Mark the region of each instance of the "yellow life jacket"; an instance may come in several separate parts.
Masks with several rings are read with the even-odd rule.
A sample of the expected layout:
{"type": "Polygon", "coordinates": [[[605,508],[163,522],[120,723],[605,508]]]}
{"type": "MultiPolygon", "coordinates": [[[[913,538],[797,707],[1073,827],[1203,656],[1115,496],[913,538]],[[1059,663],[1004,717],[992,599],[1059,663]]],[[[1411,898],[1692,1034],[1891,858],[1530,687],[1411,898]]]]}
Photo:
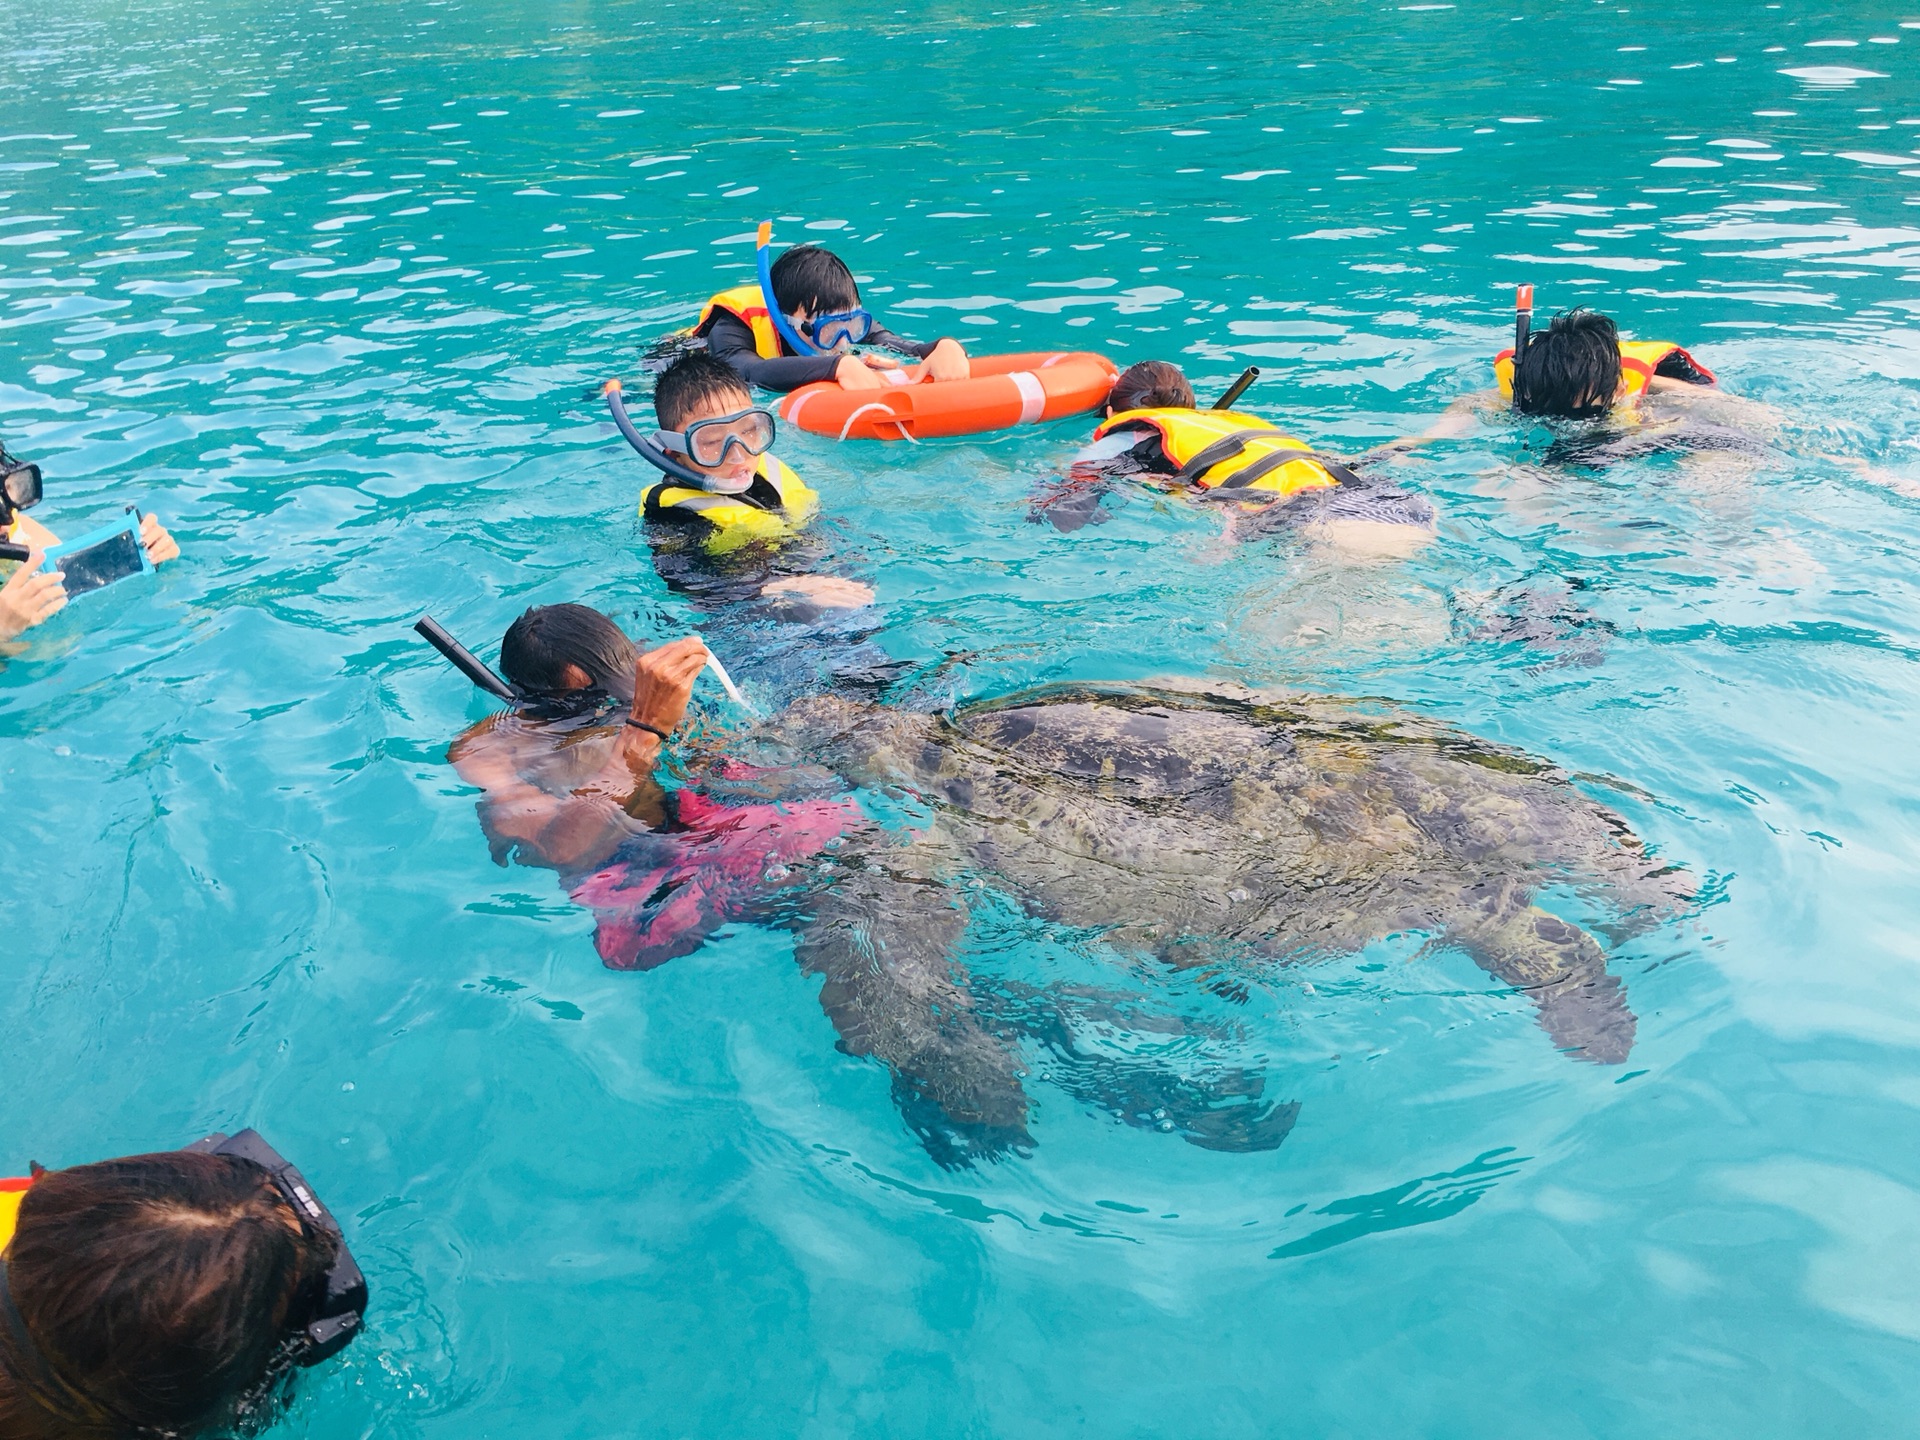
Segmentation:
{"type": "MultiPolygon", "coordinates": [[[[1682,347],[1671,342],[1621,341],[1619,345],[1623,380],[1625,387],[1621,400],[1634,398],[1646,392],[1659,367],[1672,357],[1678,356],[1692,372],[1702,377],[1707,384],[1717,383],[1713,374],[1682,347]]],[[[1511,399],[1513,391],[1513,368],[1514,350],[1510,347],[1498,353],[1494,361],[1494,370],[1502,398],[1511,399]]]]}
{"type": "Polygon", "coordinates": [[[716,316],[723,313],[732,316],[751,329],[757,357],[764,359],[780,358],[783,353],[781,341],[772,321],[759,284],[734,287],[715,294],[706,302],[692,331],[695,336],[703,336],[708,333],[716,316]]]}
{"type": "Polygon", "coordinates": [[[1339,462],[1323,457],[1260,417],[1232,411],[1161,408],[1124,411],[1109,418],[1096,429],[1095,440],[1122,429],[1157,431],[1164,456],[1179,468],[1173,479],[1205,490],[1244,491],[1286,497],[1305,490],[1331,487],[1352,475],[1339,462]]]}
{"type": "Polygon", "coordinates": [[[0,1254],[3,1254],[12,1239],[16,1228],[19,1209],[26,1192],[33,1182],[29,1178],[16,1178],[0,1179],[0,1254]]]}
{"type": "Polygon", "coordinates": [[[818,495],[789,467],[769,453],[759,456],[755,477],[748,490],[734,496],[701,490],[669,476],[647,490],[640,504],[641,515],[648,521],[693,520],[706,527],[705,549],[712,554],[726,553],[753,542],[791,535],[818,511],[818,495]]]}

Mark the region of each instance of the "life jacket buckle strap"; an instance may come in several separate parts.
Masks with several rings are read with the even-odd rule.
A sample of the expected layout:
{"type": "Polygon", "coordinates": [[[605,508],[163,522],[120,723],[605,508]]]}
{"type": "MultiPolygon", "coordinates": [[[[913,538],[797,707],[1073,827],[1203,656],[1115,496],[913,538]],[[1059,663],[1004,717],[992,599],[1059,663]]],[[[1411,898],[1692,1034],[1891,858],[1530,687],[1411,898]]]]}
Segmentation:
{"type": "Polygon", "coordinates": [[[1214,467],[1240,454],[1251,440],[1260,436],[1264,432],[1248,431],[1228,435],[1207,445],[1187,461],[1172,477],[1176,484],[1199,484],[1201,476],[1214,467]]]}

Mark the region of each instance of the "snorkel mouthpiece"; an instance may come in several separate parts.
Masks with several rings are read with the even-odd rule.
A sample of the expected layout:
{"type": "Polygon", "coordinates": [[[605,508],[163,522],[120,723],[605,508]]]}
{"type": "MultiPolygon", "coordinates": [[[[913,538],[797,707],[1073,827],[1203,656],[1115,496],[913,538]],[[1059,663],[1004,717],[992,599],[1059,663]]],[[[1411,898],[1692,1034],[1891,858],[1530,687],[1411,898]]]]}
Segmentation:
{"type": "Polygon", "coordinates": [[[772,264],[771,251],[772,221],[768,220],[760,222],[757,235],[756,262],[762,296],[771,323],[783,341],[799,356],[819,356],[833,353],[817,346],[796,332],[776,302],[771,273],[772,264]]]}

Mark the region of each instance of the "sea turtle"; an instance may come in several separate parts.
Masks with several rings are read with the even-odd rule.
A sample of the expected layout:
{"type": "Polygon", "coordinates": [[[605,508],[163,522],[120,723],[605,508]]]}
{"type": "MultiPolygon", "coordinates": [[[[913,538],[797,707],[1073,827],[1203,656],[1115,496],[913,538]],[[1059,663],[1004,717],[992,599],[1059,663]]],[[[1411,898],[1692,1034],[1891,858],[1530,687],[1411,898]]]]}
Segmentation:
{"type": "MultiPolygon", "coordinates": [[[[701,887],[709,921],[772,915],[767,888],[783,891],[778,920],[795,930],[799,962],[824,978],[822,1000],[846,1050],[885,1061],[904,1107],[933,1148],[957,1155],[1025,1140],[1019,1036],[1072,1002],[1010,1003],[1005,987],[973,985],[953,960],[972,887],[988,886],[1035,916],[1102,935],[1112,949],[1181,967],[1286,964],[1354,952],[1381,937],[1418,934],[1459,950],[1531,999],[1553,1043],[1582,1061],[1620,1063],[1632,1047],[1636,1024],[1600,939],[1535,903],[1546,888],[1577,896],[1612,942],[1670,921],[1692,898],[1687,874],[1652,857],[1624,823],[1549,764],[1387,705],[1173,683],[1049,688],[937,715],[824,695],[805,698],[751,732],[694,753],[691,776],[708,800],[794,817],[729,873],[703,861],[575,889],[600,915],[607,962],[643,966],[664,938],[651,918],[688,902],[688,887],[701,887]],[[829,842],[783,839],[832,793],[853,789],[904,801],[904,824],[857,823],[829,842]]],[[[1273,1107],[1226,1122],[1210,1101],[1191,1105],[1178,1127],[1196,1143],[1243,1149],[1278,1142],[1291,1118],[1273,1107]]],[[[685,923],[675,924],[671,954],[691,948],[685,923]]],[[[1228,1077],[1223,1090],[1246,1095],[1245,1077],[1228,1077]]]]}

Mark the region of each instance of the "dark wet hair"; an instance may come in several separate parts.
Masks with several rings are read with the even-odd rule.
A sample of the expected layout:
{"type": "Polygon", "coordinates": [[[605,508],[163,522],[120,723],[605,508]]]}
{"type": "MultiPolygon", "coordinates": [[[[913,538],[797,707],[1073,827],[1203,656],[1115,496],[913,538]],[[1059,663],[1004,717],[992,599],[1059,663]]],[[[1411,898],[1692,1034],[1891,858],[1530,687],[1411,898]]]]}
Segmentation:
{"type": "Polygon", "coordinates": [[[592,687],[623,698],[632,693],[634,668],[639,651],[614,621],[597,610],[577,604],[564,603],[530,608],[514,621],[503,638],[500,659],[505,679],[527,691],[553,693],[567,689],[565,673],[570,664],[586,672],[592,687]]]}
{"type": "Polygon", "coordinates": [[[275,1417],[290,1371],[288,1320],[297,1297],[322,1280],[336,1250],[331,1236],[304,1226],[261,1166],[239,1156],[165,1151],[43,1173],[23,1196],[4,1274],[17,1323],[0,1323],[0,1433],[12,1440],[101,1440],[257,1429],[275,1417]]]}
{"type": "Polygon", "coordinates": [[[1584,307],[1556,314],[1545,333],[1533,333],[1523,353],[1515,356],[1513,383],[1514,409],[1526,414],[1583,418],[1605,414],[1612,406],[1622,378],[1618,331],[1612,319],[1584,307]]]}
{"type": "Polygon", "coordinates": [[[800,245],[787,250],[771,266],[771,279],[775,301],[783,313],[792,314],[804,308],[814,314],[852,310],[860,305],[859,291],[851,271],[837,255],[817,245],[800,245]]]}
{"type": "Polygon", "coordinates": [[[1190,383],[1177,365],[1163,361],[1142,361],[1131,366],[1118,375],[1107,402],[1114,413],[1142,409],[1165,408],[1194,408],[1195,396],[1190,383]]]}
{"type": "Polygon", "coordinates": [[[708,402],[738,398],[742,409],[752,404],[752,394],[747,384],[733,368],[704,350],[693,350],[679,357],[660,374],[654,393],[654,405],[660,429],[679,432],[685,419],[708,402]]]}

